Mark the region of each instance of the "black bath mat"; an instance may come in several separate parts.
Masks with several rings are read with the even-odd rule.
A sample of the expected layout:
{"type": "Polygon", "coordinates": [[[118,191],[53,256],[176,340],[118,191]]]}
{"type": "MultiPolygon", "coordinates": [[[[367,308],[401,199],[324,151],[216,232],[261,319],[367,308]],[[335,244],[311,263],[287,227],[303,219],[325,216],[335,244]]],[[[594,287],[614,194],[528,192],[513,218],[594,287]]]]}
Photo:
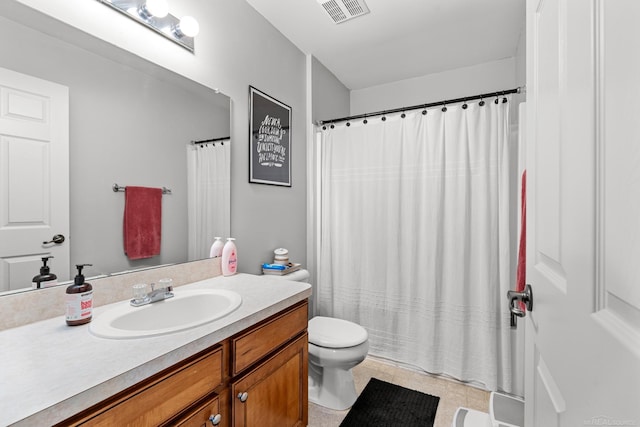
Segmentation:
{"type": "Polygon", "coordinates": [[[440,398],[392,384],[372,377],[339,427],[391,426],[400,426],[407,427],[411,426],[432,427],[435,419],[436,411],[440,398]]]}

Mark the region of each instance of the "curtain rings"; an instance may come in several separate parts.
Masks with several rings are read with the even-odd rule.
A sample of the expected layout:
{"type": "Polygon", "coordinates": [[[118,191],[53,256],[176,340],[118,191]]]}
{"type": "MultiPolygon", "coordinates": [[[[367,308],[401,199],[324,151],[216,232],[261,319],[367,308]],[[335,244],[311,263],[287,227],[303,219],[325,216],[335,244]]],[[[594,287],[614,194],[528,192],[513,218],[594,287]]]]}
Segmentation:
{"type": "Polygon", "coordinates": [[[466,99],[465,99],[463,104],[462,105],[462,109],[466,110],[468,107],[468,105],[466,99]]]}

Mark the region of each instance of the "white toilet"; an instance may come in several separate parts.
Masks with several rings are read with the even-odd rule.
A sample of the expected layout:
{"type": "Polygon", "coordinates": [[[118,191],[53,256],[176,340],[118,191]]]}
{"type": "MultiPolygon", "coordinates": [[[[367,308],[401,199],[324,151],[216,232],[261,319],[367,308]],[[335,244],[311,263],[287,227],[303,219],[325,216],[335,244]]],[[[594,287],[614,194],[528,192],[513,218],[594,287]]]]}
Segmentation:
{"type": "Polygon", "coordinates": [[[351,369],[363,361],[368,353],[369,345],[367,332],[362,326],[345,320],[320,316],[316,316],[309,321],[308,329],[309,339],[309,401],[334,410],[343,410],[351,407],[357,398],[357,394],[351,369]]]}
{"type": "MultiPolygon", "coordinates": [[[[308,328],[309,349],[308,353],[309,389],[308,397],[310,402],[335,410],[343,410],[352,406],[357,396],[351,369],[363,361],[368,353],[369,345],[367,331],[361,326],[345,320],[320,316],[316,316],[309,321],[308,328]]],[[[269,278],[278,278],[303,282],[307,282],[309,275],[307,270],[300,270],[283,276],[269,275],[269,278]]]]}

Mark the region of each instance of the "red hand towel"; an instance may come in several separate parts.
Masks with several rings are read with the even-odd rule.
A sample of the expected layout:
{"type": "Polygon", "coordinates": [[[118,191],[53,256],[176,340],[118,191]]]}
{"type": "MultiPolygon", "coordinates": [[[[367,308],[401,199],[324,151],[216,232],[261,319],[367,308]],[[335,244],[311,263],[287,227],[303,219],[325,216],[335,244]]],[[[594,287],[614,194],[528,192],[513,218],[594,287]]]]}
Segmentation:
{"type": "Polygon", "coordinates": [[[161,225],[162,189],[158,188],[137,187],[127,186],[125,189],[125,202],[123,226],[124,236],[124,251],[128,258],[133,260],[152,257],[160,253],[161,239],[161,225]]]}
{"type": "MultiPolygon", "coordinates": [[[[519,246],[518,259],[516,277],[516,291],[521,292],[525,290],[526,276],[526,170],[522,173],[521,202],[521,230],[519,246]]],[[[523,311],[525,308],[525,304],[520,301],[520,307],[523,311]]]]}

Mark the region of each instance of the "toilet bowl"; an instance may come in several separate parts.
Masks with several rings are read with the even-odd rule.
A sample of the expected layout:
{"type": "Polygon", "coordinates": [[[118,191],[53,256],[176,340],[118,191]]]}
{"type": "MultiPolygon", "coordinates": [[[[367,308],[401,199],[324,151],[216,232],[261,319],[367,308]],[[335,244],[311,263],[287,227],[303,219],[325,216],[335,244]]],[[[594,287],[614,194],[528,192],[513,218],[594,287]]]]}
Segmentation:
{"type": "Polygon", "coordinates": [[[316,316],[309,321],[308,329],[309,339],[309,401],[334,410],[343,410],[352,406],[357,397],[353,376],[351,369],[363,361],[366,357],[369,348],[368,335],[365,329],[359,325],[345,320],[320,316],[316,316]]]}
{"type": "MultiPolygon", "coordinates": [[[[308,398],[310,402],[335,410],[342,410],[350,408],[357,398],[357,394],[351,369],[363,361],[367,356],[369,347],[368,333],[362,326],[346,320],[320,316],[316,316],[308,322],[308,381],[309,385],[308,398]]],[[[301,270],[282,276],[267,276],[271,278],[278,278],[303,282],[308,281],[309,273],[305,270],[301,270]]]]}

